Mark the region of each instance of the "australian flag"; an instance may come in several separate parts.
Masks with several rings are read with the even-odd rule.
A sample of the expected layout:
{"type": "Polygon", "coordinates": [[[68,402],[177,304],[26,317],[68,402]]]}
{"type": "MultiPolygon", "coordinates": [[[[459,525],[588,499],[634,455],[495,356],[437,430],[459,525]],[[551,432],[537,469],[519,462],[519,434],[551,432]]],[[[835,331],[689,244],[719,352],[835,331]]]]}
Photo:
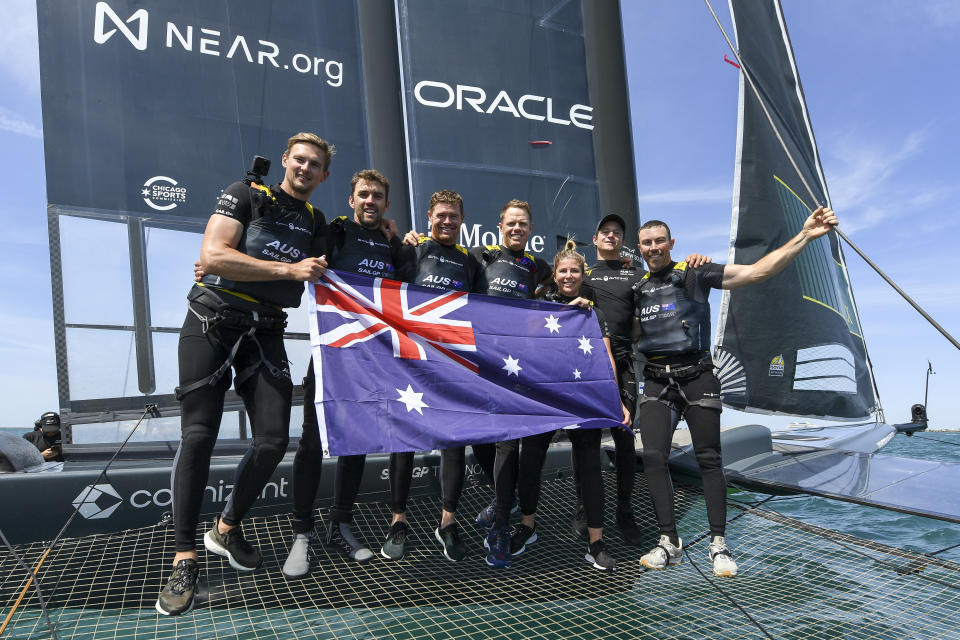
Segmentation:
{"type": "Polygon", "coordinates": [[[324,450],[330,455],[431,450],[517,438],[561,428],[599,428],[620,426],[622,411],[611,364],[594,313],[572,306],[540,301],[509,299],[422,287],[386,279],[328,272],[318,283],[308,284],[311,336],[317,386],[316,407],[324,450]]]}

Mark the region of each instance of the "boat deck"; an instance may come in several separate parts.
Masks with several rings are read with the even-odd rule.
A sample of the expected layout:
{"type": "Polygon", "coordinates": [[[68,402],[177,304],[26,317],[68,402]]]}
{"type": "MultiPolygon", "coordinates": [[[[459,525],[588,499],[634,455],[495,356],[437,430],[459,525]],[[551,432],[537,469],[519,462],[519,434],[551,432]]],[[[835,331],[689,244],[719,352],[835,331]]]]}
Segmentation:
{"type": "MultiPolygon", "coordinates": [[[[802,524],[756,504],[747,493],[730,493],[728,537],[742,574],[734,579],[713,578],[707,558],[706,516],[699,488],[678,483],[679,528],[687,549],[680,566],[650,572],[639,565],[638,558],[655,540],[652,514],[644,499],[636,501],[638,521],[650,534],[642,549],[626,546],[611,525],[605,536],[619,570],[604,575],[584,563],[584,546],[569,533],[572,481],[558,471],[545,481],[537,523],[541,539],[504,571],[486,567],[482,553],[483,533],[464,516],[463,531],[475,553],[456,565],[443,558],[432,534],[441,503],[437,497],[418,498],[410,504],[413,548],[403,560],[394,563],[378,556],[362,565],[332,555],[318,542],[314,544],[314,570],[303,579],[287,580],[280,571],[289,539],[289,517],[278,514],[254,518],[244,527],[247,538],[261,549],[265,567],[252,573],[237,573],[220,557],[202,554],[204,592],[194,612],[174,619],[157,615],[153,606],[173,554],[173,530],[162,525],[107,535],[65,540],[52,551],[37,573],[58,638],[526,638],[959,638],[960,630],[960,565],[802,524]]],[[[49,638],[47,624],[32,586],[12,617],[5,638],[49,638]]],[[[372,548],[378,548],[388,529],[389,508],[380,502],[358,505],[355,529],[372,548]]],[[[0,554],[0,602],[7,613],[25,586],[25,574],[10,552],[0,554]]],[[[465,489],[460,513],[473,515],[490,500],[490,487],[474,485],[465,489]]],[[[19,546],[24,561],[33,567],[44,553],[42,544],[19,546]]],[[[608,515],[615,496],[614,476],[606,472],[608,515]]],[[[642,477],[638,476],[636,496],[647,496],[642,477]]]]}

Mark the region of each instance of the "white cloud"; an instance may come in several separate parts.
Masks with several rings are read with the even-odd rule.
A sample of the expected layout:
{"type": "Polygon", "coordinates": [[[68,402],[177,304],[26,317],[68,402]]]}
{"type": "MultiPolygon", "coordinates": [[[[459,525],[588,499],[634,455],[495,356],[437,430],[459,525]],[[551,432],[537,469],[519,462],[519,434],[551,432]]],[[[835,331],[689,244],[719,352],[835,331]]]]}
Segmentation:
{"type": "Polygon", "coordinates": [[[730,202],[732,192],[730,187],[711,187],[695,189],[682,189],[653,193],[641,194],[638,201],[642,204],[673,204],[730,202]]]}
{"type": "Polygon", "coordinates": [[[954,0],[941,0],[932,2],[920,3],[919,7],[932,21],[934,26],[942,28],[951,28],[960,25],[960,5],[954,0]]]}
{"type": "Polygon", "coordinates": [[[42,139],[43,136],[41,127],[25,120],[17,114],[10,110],[0,106],[0,130],[5,131],[38,139],[42,139]]]}
{"type": "Polygon", "coordinates": [[[0,41],[0,67],[2,73],[24,88],[33,93],[39,93],[40,79],[37,26],[37,10],[35,0],[3,0],[4,34],[0,41]]]}

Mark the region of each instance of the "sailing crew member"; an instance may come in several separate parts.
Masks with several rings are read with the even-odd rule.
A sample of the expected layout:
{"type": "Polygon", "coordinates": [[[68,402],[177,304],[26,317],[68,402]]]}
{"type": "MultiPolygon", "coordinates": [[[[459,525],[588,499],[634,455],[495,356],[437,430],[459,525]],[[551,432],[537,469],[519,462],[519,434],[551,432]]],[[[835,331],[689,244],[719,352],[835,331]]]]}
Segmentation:
{"type": "MultiPolygon", "coordinates": [[[[604,506],[604,493],[600,462],[601,429],[579,429],[566,431],[572,446],[574,466],[577,470],[577,491],[583,502],[588,536],[587,563],[599,570],[615,570],[616,562],[606,550],[602,537],[604,506]]],[[[511,537],[511,559],[523,553],[527,544],[537,539],[535,518],[540,492],[542,471],[548,447],[556,430],[524,438],[519,458],[518,497],[522,518],[511,537]]],[[[611,345],[611,331],[602,311],[595,308],[592,300],[582,296],[581,288],[583,284],[586,267],[584,256],[576,251],[574,240],[568,240],[564,249],[556,254],[553,264],[553,278],[557,289],[538,297],[558,303],[577,305],[593,313],[599,323],[605,346],[616,378],[617,367],[611,345]]],[[[623,424],[630,424],[630,413],[622,402],[623,424]]]]}
{"type": "MultiPolygon", "coordinates": [[[[415,254],[416,272],[412,280],[413,284],[447,290],[456,290],[482,293],[486,291],[483,267],[474,255],[456,242],[465,217],[462,197],[454,191],[440,190],[431,195],[428,208],[429,236],[425,237],[411,230],[404,239],[405,248],[415,254]]],[[[465,447],[460,446],[441,451],[441,490],[443,505],[439,523],[434,532],[435,538],[442,545],[444,556],[454,562],[464,559],[468,551],[460,536],[456,513],[464,482],[465,466],[465,447]]],[[[409,452],[391,454],[389,474],[391,488],[392,516],[390,531],[381,549],[381,555],[390,559],[402,559],[407,547],[409,531],[406,513],[406,504],[411,483],[414,454],[409,452]]],[[[495,444],[473,445],[474,454],[492,484],[495,444]]]]}
{"type": "MultiPolygon", "coordinates": [[[[384,214],[389,207],[389,180],[376,170],[368,169],[353,174],[348,202],[353,212],[352,217],[341,216],[330,222],[325,236],[326,256],[330,269],[396,280],[409,280],[413,260],[401,251],[401,241],[396,235],[384,233],[384,214]]],[[[321,474],[323,454],[315,405],[316,382],[312,357],[304,383],[304,414],[303,431],[294,460],[292,490],[294,538],[282,571],[289,576],[303,576],[310,570],[308,548],[315,534],[313,512],[321,474]]],[[[374,554],[356,539],[352,531],[353,508],[360,486],[365,465],[366,455],[350,455],[338,457],[334,500],[326,530],[325,543],[341,552],[344,556],[359,562],[371,559],[374,554]]]]}
{"type": "MultiPolygon", "coordinates": [[[[583,282],[593,290],[595,305],[605,316],[609,324],[621,399],[633,418],[635,414],[638,384],[633,366],[632,350],[633,298],[632,288],[646,272],[641,266],[623,263],[621,256],[626,230],[625,220],[617,214],[609,214],[602,218],[592,239],[598,259],[586,272],[583,282]]],[[[617,489],[616,523],[626,543],[632,545],[641,544],[642,534],[635,521],[632,505],[632,494],[636,470],[636,455],[634,435],[623,429],[610,429],[615,446],[615,458],[617,489]]],[[[576,513],[572,525],[573,532],[582,539],[587,540],[587,526],[582,498],[578,492],[576,513]]],[[[692,254],[686,258],[687,264],[696,267],[711,261],[707,256],[692,254]]],[[[579,471],[574,463],[574,477],[579,471]]]]}
{"type": "Polygon", "coordinates": [[[174,570],[155,604],[158,613],[175,616],[192,609],[199,570],[194,540],[214,446],[220,426],[225,394],[231,383],[230,366],[236,371],[235,387],[250,414],[253,433],[251,447],[236,469],[233,491],[224,510],[204,537],[204,546],[212,552],[226,557],[233,568],[246,571],[260,566],[261,554],[244,539],[239,523],[260,494],[286,451],[293,388],[283,340],[286,317],[283,308],[300,306],[304,281],[315,281],[326,271],[324,257],[309,257],[326,224],[323,213],[306,202],[316,187],[327,178],[334,147],[313,133],[299,133],[290,138],[281,162],[285,170],[282,183],[268,188],[253,181],[234,182],[222,192],[207,225],[201,247],[201,265],[207,274],[188,293],[188,311],[180,333],[178,355],[182,437],[173,465],[172,487],[175,543],[174,570]]]}
{"type": "Polygon", "coordinates": [[[701,473],[711,537],[709,555],[716,576],[735,576],[738,570],[725,541],[726,507],[726,485],[723,473],[720,438],[720,383],[714,374],[710,351],[710,315],[708,297],[710,288],[732,289],[766,280],[783,270],[810,242],[825,235],[839,223],[832,209],[819,207],[806,219],[800,232],[787,243],[750,265],[728,264],[709,264],[696,268],[672,260],[670,253],[676,243],[666,223],[655,220],[648,221],[639,229],[639,248],[650,272],[634,288],[637,347],[648,359],[644,372],[645,382],[643,397],[638,401],[637,420],[643,446],[643,465],[660,531],[659,544],[641,558],[641,565],[653,569],[661,569],[681,561],[682,542],[677,533],[672,482],[667,463],[674,428],[681,417],[686,420],[701,473]]]}
{"type": "MultiPolygon", "coordinates": [[[[483,264],[488,295],[532,299],[538,287],[551,279],[553,270],[547,262],[524,251],[533,227],[530,206],[527,202],[515,199],[506,203],[501,210],[498,226],[503,244],[475,247],[469,251],[483,264]]],[[[497,443],[494,469],[495,501],[478,515],[477,522],[482,526],[492,526],[484,544],[489,552],[485,559],[488,565],[496,567],[509,567],[511,555],[511,536],[508,525],[517,485],[518,464],[521,438],[497,443]]],[[[522,533],[523,544],[534,542],[536,538],[532,530],[528,536],[525,529],[522,533]]]]}

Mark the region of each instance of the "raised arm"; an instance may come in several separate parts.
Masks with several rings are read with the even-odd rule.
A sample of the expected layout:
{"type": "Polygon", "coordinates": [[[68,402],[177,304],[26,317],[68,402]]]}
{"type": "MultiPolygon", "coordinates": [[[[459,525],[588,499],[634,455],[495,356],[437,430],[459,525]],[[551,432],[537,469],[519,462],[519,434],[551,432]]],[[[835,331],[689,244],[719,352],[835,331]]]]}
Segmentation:
{"type": "Polygon", "coordinates": [[[727,264],[724,269],[722,289],[733,289],[746,285],[765,281],[781,271],[813,240],[825,235],[839,223],[833,210],[821,206],[808,217],[799,233],[784,245],[769,253],[753,264],[749,265],[727,264]]]}

